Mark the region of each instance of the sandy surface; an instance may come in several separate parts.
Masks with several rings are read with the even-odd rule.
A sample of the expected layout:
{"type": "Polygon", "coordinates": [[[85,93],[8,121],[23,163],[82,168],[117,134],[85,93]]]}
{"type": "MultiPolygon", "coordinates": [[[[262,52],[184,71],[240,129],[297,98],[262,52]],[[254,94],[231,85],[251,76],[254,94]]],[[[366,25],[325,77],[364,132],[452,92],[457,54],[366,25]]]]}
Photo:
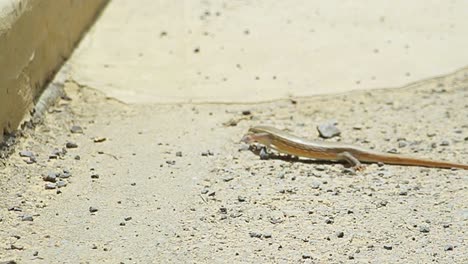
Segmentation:
{"type": "Polygon", "coordinates": [[[355,174],[349,172],[343,164],[304,161],[262,160],[238,142],[251,125],[270,124],[308,138],[317,138],[316,125],[334,118],[342,132],[340,137],[332,139],[386,151],[392,150],[416,156],[466,163],[468,138],[468,69],[446,77],[427,81],[400,89],[367,91],[258,104],[232,105],[221,104],[127,105],[106,97],[98,91],[68,83],[65,90],[72,101],[62,100],[47,113],[43,124],[20,139],[14,153],[0,170],[0,261],[16,261],[20,263],[204,263],[246,262],[309,263],[466,263],[468,259],[467,233],[468,213],[468,176],[466,171],[383,165],[368,165],[365,171],[355,174]],[[46,191],[43,175],[68,170],[72,176],[61,180],[67,186],[46,191]],[[48,159],[54,148],[62,149],[67,142],[76,143],[77,147],[66,149],[66,153],[56,159],[48,159]],[[38,160],[30,165],[17,152],[31,150],[38,160]],[[80,125],[84,133],[70,133],[72,125],[80,125]],[[238,120],[237,126],[223,126],[229,120],[238,120]],[[251,115],[242,115],[247,109],[251,115]]]}

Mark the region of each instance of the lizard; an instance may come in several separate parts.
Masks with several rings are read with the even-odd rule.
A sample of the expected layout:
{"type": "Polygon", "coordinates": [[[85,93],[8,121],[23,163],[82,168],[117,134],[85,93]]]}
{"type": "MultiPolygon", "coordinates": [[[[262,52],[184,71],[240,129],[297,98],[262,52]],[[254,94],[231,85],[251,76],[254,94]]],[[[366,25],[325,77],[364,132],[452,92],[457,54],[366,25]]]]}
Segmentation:
{"type": "Polygon", "coordinates": [[[331,161],[347,161],[355,170],[361,170],[365,168],[360,162],[371,163],[379,163],[410,166],[419,166],[437,168],[458,168],[468,170],[468,165],[457,163],[442,161],[438,161],[395,154],[380,152],[349,144],[336,142],[314,141],[308,140],[288,133],[282,130],[273,127],[265,126],[255,126],[250,128],[247,134],[243,137],[241,141],[248,144],[258,143],[264,146],[268,149],[272,149],[281,153],[299,157],[331,161]]]}

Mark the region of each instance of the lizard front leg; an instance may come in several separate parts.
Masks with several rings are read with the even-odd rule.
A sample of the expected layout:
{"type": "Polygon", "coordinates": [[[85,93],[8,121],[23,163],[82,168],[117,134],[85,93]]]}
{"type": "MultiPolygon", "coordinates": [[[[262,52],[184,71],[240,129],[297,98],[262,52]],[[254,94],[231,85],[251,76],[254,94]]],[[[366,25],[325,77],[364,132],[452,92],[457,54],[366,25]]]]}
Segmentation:
{"type": "Polygon", "coordinates": [[[343,160],[349,163],[352,167],[354,169],[357,171],[361,171],[365,169],[365,166],[361,164],[361,162],[354,156],[351,153],[347,152],[343,152],[337,154],[338,159],[343,160]]]}

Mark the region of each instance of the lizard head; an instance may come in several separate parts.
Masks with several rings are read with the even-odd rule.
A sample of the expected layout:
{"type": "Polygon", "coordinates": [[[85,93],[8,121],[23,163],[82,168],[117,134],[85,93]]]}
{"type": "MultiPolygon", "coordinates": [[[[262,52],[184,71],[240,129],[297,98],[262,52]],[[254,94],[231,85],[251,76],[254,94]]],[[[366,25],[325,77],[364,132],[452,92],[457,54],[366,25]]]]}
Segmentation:
{"type": "Polygon", "coordinates": [[[249,131],[246,135],[245,134],[241,140],[241,142],[243,142],[247,144],[259,143],[263,145],[268,146],[271,144],[271,133],[268,133],[268,128],[266,127],[256,126],[258,127],[253,127],[249,129],[249,131]]]}

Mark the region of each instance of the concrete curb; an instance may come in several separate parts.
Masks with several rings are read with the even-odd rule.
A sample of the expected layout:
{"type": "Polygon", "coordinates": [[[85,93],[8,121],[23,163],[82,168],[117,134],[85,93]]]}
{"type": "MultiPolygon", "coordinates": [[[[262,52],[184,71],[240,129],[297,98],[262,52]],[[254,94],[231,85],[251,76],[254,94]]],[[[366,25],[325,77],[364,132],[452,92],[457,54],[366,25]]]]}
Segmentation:
{"type": "Polygon", "coordinates": [[[49,80],[68,57],[86,29],[91,25],[97,15],[104,7],[108,0],[83,0],[79,1],[67,0],[23,0],[19,1],[9,0],[0,0],[0,143],[4,134],[12,132],[17,129],[23,119],[32,109],[36,100],[49,80]]]}

